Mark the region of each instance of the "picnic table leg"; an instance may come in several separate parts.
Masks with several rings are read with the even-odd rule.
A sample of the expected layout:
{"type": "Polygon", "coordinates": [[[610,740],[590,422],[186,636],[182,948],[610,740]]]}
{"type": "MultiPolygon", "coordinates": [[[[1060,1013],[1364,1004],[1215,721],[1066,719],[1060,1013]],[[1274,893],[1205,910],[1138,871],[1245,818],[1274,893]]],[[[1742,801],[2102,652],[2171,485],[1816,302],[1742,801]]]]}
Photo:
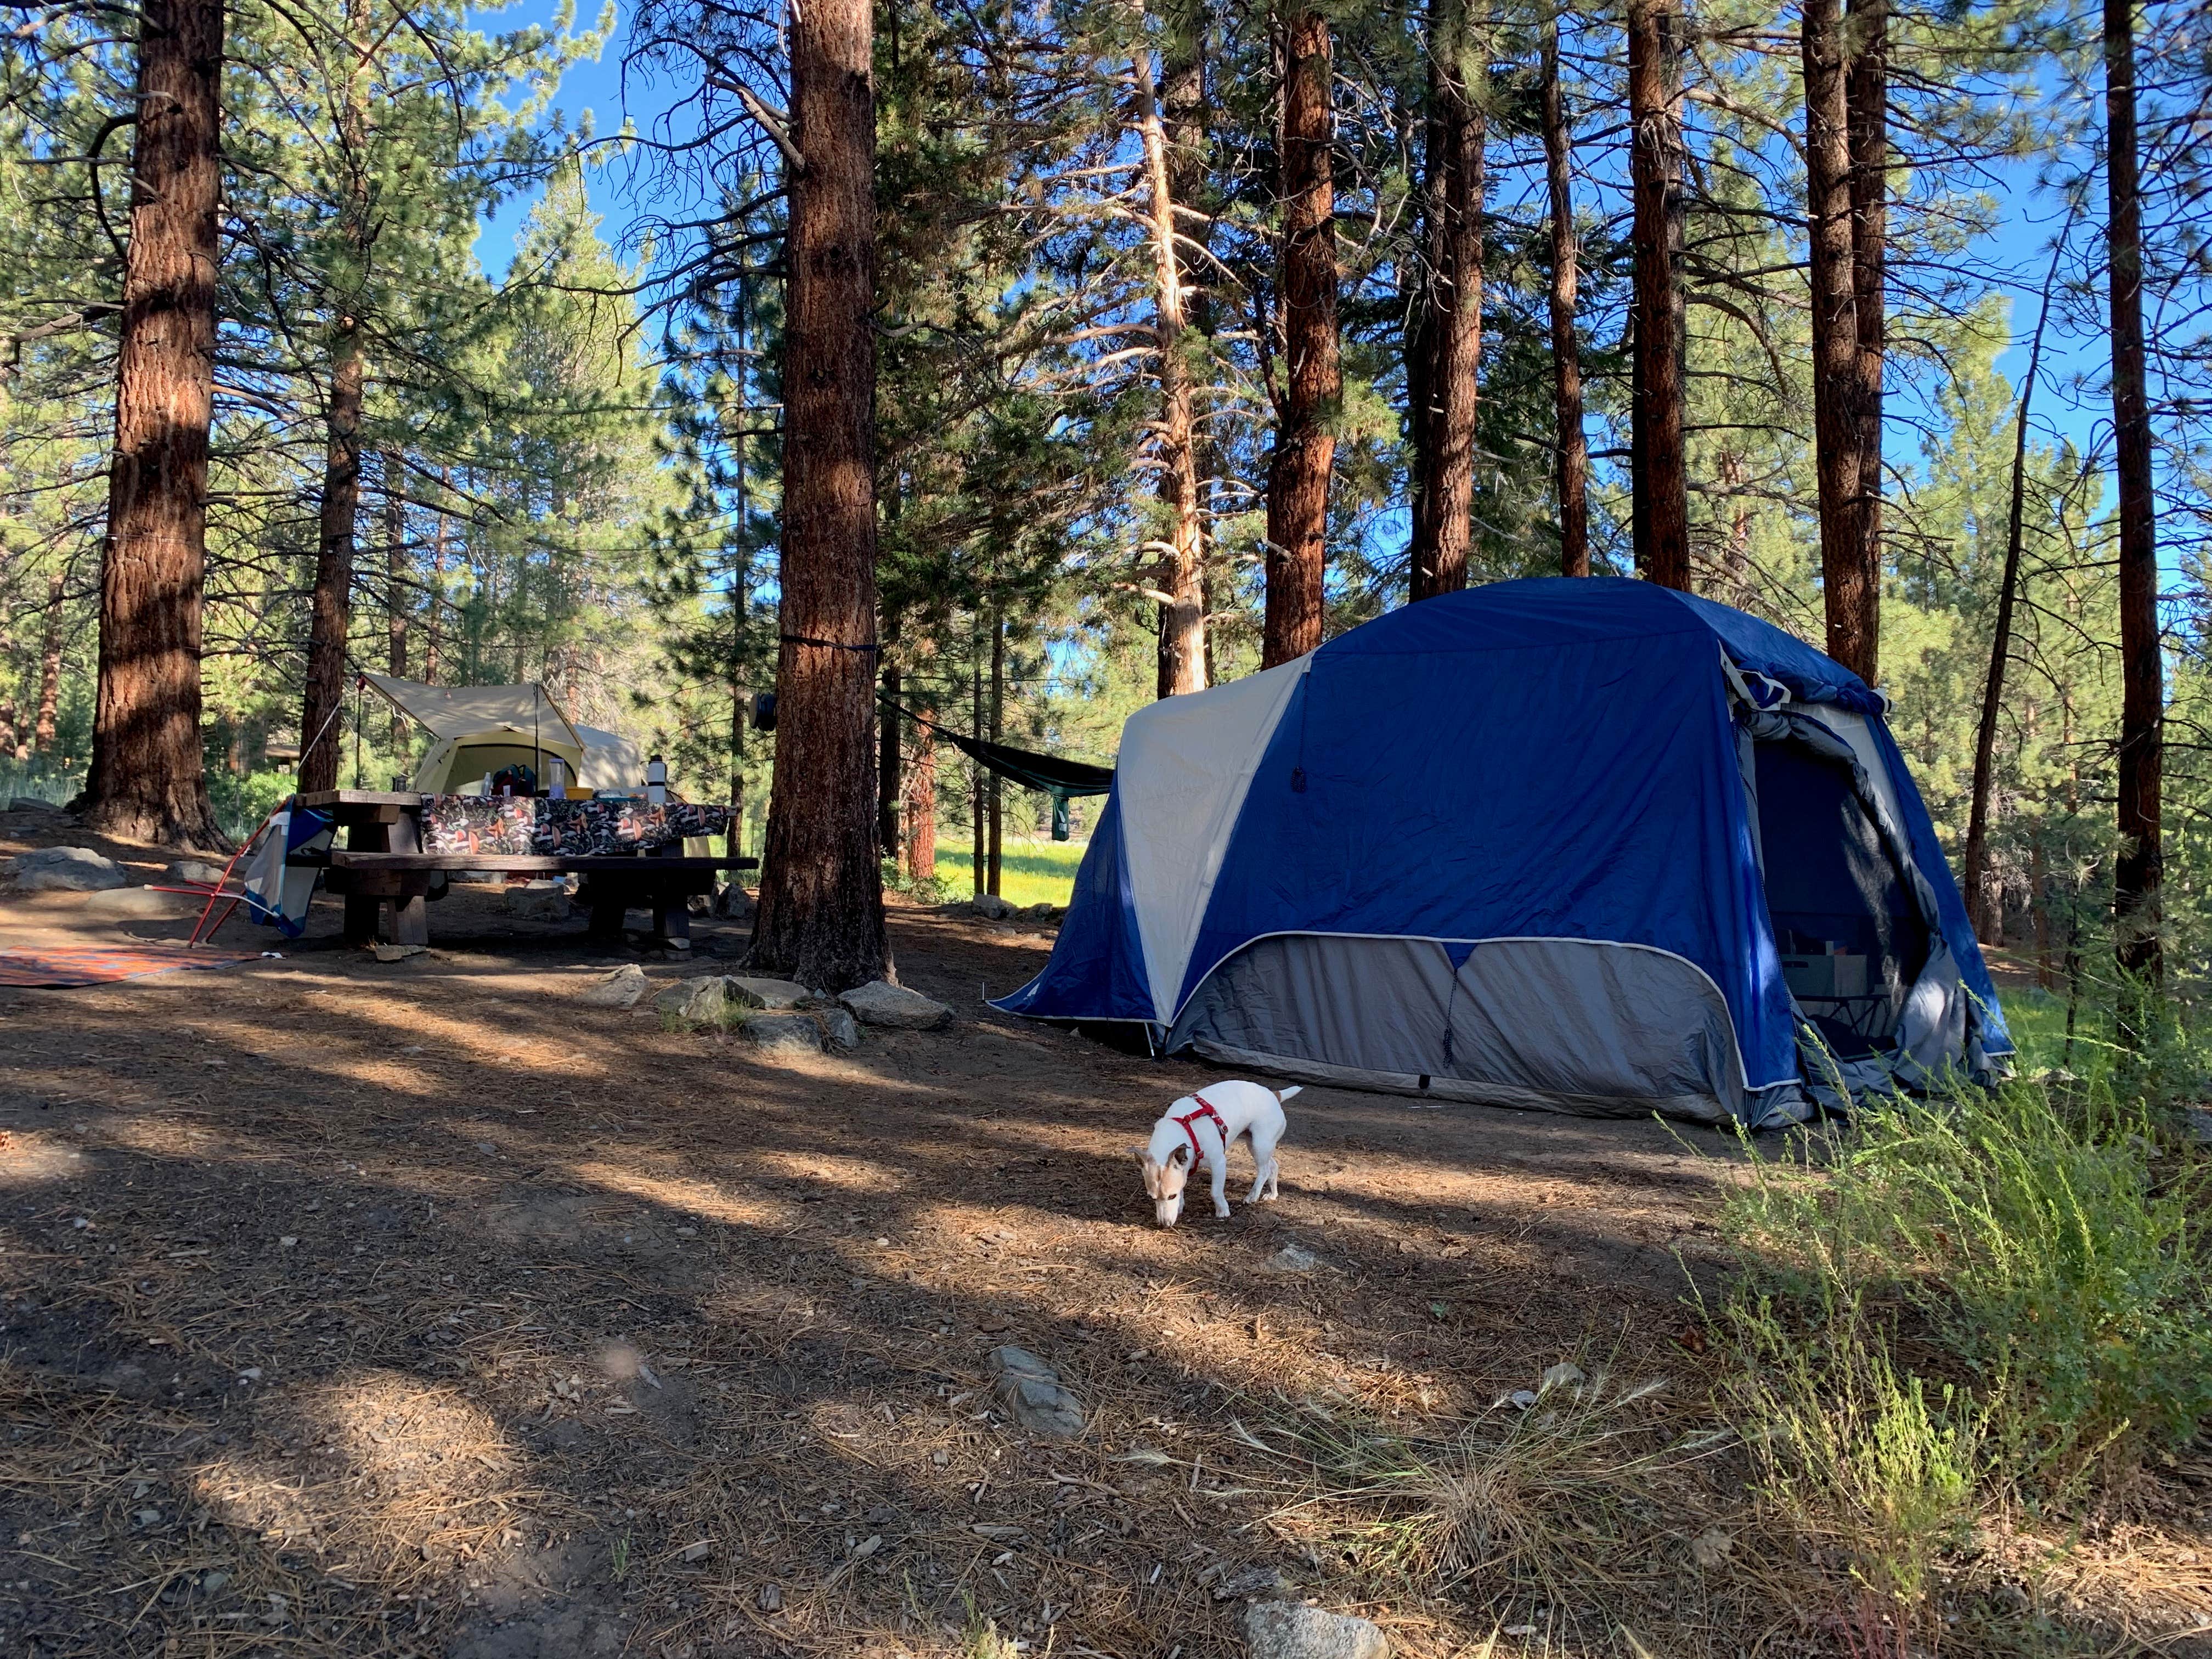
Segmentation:
{"type": "Polygon", "coordinates": [[[688,895],[671,892],[664,888],[654,895],[653,933],[656,939],[688,945],[690,941],[688,895]]]}
{"type": "MultiPolygon", "coordinates": [[[[427,893],[413,893],[383,901],[381,924],[386,939],[394,944],[427,945],[429,942],[427,893]]],[[[419,816],[403,811],[398,822],[388,826],[387,850],[396,853],[417,853],[422,851],[419,816]]]]}
{"type": "Polygon", "coordinates": [[[588,890],[583,896],[589,902],[588,937],[598,943],[619,942],[623,938],[626,916],[626,895],[612,882],[587,877],[588,890]]]}
{"type": "MultiPolygon", "coordinates": [[[[375,896],[349,890],[344,900],[343,942],[357,946],[376,941],[384,901],[375,896]]],[[[349,851],[389,852],[389,825],[380,822],[355,820],[347,825],[349,851]]]]}

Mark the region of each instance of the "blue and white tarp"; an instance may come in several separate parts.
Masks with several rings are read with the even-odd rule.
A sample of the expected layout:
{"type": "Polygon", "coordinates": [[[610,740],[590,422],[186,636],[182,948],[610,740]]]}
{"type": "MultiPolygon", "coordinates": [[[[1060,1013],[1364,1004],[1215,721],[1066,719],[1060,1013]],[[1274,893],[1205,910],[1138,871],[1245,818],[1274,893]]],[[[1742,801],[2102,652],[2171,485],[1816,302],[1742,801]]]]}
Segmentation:
{"type": "Polygon", "coordinates": [[[1394,611],[1289,665],[1143,709],[1127,722],[1114,789],[1092,837],[1053,957],[1037,978],[996,1006],[1042,1019],[1142,1022],[1165,1047],[1297,1076],[1498,1103],[1759,1123],[1804,1116],[1816,1100],[1894,1080],[1921,1087],[1948,1071],[1988,1075],[2013,1046],[1931,823],[1883,719],[1885,700],[1850,672],[1779,629],[1731,608],[1628,579],[1495,583],[1394,611]]]}

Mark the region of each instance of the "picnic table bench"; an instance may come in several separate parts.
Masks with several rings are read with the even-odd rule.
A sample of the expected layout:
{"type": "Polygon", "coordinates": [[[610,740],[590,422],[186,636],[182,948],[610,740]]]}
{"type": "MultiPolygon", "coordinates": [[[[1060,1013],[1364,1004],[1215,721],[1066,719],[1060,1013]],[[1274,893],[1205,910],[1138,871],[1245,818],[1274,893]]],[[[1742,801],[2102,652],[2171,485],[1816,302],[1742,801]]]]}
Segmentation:
{"type": "Polygon", "coordinates": [[[344,936],[349,943],[428,944],[428,902],[442,895],[448,877],[468,872],[540,877],[575,872],[585,878],[579,899],[590,908],[589,933],[596,939],[620,939],[628,908],[651,908],[655,936],[675,942],[690,939],[688,898],[712,891],[717,871],[757,868],[751,857],[684,857],[679,842],[630,854],[562,854],[423,852],[422,832],[422,795],[412,793],[339,790],[303,794],[301,805],[328,812],[346,836],[346,845],[323,854],[295,855],[293,862],[323,867],[326,889],[345,899],[344,936]]]}

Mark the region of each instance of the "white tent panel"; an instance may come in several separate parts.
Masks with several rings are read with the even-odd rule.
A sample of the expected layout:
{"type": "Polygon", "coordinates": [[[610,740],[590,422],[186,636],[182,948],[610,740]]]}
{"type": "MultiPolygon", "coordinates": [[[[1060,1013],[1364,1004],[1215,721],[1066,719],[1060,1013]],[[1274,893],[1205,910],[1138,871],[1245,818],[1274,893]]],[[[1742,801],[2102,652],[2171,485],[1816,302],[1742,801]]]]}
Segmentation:
{"type": "Polygon", "coordinates": [[[638,788],[643,782],[645,757],[638,743],[618,733],[578,724],[574,728],[583,740],[582,757],[575,778],[580,787],[608,791],[638,788]]]}
{"type": "Polygon", "coordinates": [[[1312,659],[1309,656],[1206,691],[1164,699],[1137,712],[1126,724],[1116,769],[1125,859],[1157,1020],[1169,1023],[1230,837],[1273,733],[1312,659]]]}

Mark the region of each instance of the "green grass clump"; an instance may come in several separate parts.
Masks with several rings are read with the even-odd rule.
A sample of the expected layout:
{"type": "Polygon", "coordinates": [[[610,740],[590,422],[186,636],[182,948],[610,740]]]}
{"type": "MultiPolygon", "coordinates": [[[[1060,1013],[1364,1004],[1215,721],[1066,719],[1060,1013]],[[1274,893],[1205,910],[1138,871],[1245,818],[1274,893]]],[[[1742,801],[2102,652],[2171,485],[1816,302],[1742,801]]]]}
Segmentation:
{"type": "Polygon", "coordinates": [[[1793,1303],[1824,1330],[1853,1329],[1860,1341],[1899,1318],[1957,1362],[1985,1415],[1996,1475],[2031,1502],[2064,1500],[2086,1480],[2123,1481],[2148,1452],[2185,1443],[2212,1413],[2212,1286],[2197,1218],[2209,1195],[2203,1164],[2189,1152],[2161,1153],[2152,1109],[2119,1103],[2102,1086],[2067,1093],[2039,1083],[2017,1083],[1934,1103],[1898,1099],[1866,1107],[1846,1129],[1800,1139],[1796,1157],[1753,1156],[1753,1179],[1729,1202],[1723,1223],[1752,1268],[1753,1303],[1793,1303]]]}
{"type": "MultiPolygon", "coordinates": [[[[1056,842],[1040,838],[1006,841],[1001,851],[1001,896],[1012,904],[1024,907],[1042,902],[1065,907],[1070,901],[1076,873],[1088,842],[1056,842]]],[[[935,866],[939,890],[947,901],[963,900],[974,893],[972,850],[966,847],[952,848],[940,842],[935,866]]]]}

